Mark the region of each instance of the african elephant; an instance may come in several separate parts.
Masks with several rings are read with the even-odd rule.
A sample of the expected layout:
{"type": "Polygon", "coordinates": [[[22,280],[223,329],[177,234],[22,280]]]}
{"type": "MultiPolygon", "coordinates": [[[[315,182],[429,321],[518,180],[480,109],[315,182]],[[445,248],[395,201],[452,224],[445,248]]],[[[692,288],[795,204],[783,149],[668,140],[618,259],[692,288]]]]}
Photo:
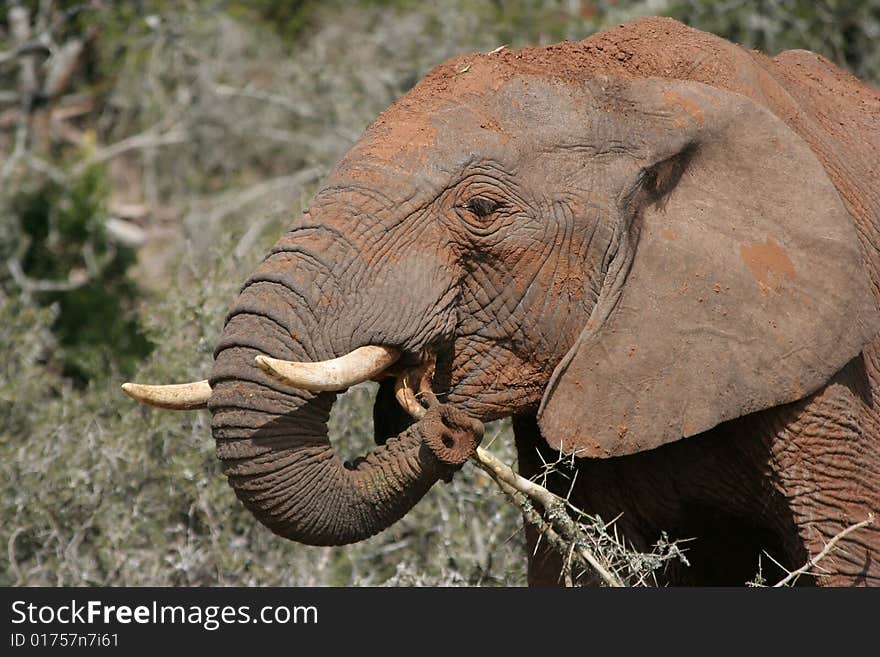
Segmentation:
{"type": "MultiPolygon", "coordinates": [[[[237,495],[261,522],[281,536],[312,545],[342,544],[370,537],[402,517],[438,479],[448,479],[482,438],[482,423],[512,415],[521,473],[534,476],[543,458],[574,454],[579,472],[571,498],[585,511],[619,519],[618,528],[636,547],[647,547],[663,532],[690,538],[690,566],[668,574],[672,583],[740,584],[754,577],[762,549],[790,570],[804,563],[845,527],[880,512],[880,313],[880,94],[811,52],[793,50],[770,58],[668,19],[641,19],[579,42],[458,57],[437,67],[378,118],[333,170],[312,202],[247,281],[229,313],[209,381],[166,387],[126,386],[131,395],[160,406],[210,409],[218,456],[237,495]],[[356,463],[342,464],[328,441],[327,419],[337,391],[369,377],[381,380],[375,411],[377,448],[356,463]],[[430,383],[427,412],[402,382],[430,383]],[[415,421],[395,403],[396,397],[422,418],[415,421]]],[[[876,523],[848,536],[811,584],[880,586],[880,528],[876,523]]],[[[529,534],[529,583],[555,583],[561,564],[529,534]]],[[[564,494],[570,481],[548,483],[564,494]]]]}

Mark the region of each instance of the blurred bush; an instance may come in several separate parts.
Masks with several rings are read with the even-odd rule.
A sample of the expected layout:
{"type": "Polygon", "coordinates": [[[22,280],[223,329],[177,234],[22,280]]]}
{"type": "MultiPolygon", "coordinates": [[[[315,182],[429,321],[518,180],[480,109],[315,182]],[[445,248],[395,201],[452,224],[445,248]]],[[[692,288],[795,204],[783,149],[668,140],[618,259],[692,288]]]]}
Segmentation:
{"type": "MultiPolygon", "coordinates": [[[[304,0],[289,3],[230,1],[50,2],[8,2],[0,18],[0,258],[0,340],[5,352],[0,374],[0,540],[9,558],[0,563],[0,584],[263,585],[521,585],[526,579],[520,518],[478,470],[467,465],[451,485],[439,485],[402,521],[373,539],[345,548],[308,548],[278,539],[253,520],[226,485],[213,452],[207,412],[176,414],[139,408],[118,392],[118,383],[136,367],[139,381],[167,381],[203,379],[210,371],[212,349],[238,285],[313,193],[318,182],[373,118],[435,64],[458,53],[584,37],[602,27],[645,14],[668,14],[754,47],[774,51],[795,46],[816,49],[871,81],[880,79],[877,43],[880,2],[580,1],[372,0],[360,3],[304,0]]],[[[370,387],[353,388],[334,409],[331,423],[350,454],[365,449],[371,440],[370,387]]],[[[508,423],[489,427],[492,450],[511,462],[515,457],[508,423]]]]}
{"type": "Polygon", "coordinates": [[[7,254],[8,271],[14,276],[7,283],[7,295],[27,296],[36,306],[53,308],[54,320],[49,327],[57,347],[47,354],[49,369],[58,368],[61,375],[80,385],[110,375],[130,375],[153,347],[145,338],[134,310],[141,291],[127,273],[136,255],[131,247],[109,241],[106,231],[104,206],[107,190],[101,166],[87,166],[74,179],[58,182],[50,179],[28,180],[34,187],[23,186],[8,197],[8,218],[12,220],[11,232],[18,233],[16,253],[7,254]]]}
{"type": "Polygon", "coordinates": [[[719,34],[733,41],[771,54],[790,49],[809,49],[821,54],[862,78],[877,83],[880,79],[880,48],[876,47],[880,39],[880,3],[875,0],[760,0],[756,1],[732,0],[673,0],[666,5],[665,14],[679,19],[694,27],[719,34]]]}

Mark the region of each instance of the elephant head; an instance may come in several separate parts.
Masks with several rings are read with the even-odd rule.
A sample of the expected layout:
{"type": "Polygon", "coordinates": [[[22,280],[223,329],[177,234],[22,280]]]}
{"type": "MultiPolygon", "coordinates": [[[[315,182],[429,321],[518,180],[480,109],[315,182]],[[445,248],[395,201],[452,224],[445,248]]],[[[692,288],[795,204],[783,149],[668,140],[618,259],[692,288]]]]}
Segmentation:
{"type": "Polygon", "coordinates": [[[263,523],[282,536],[310,544],[341,544],[369,537],[399,519],[433,484],[461,465],[481,438],[481,423],[525,411],[537,412],[541,432],[551,446],[580,456],[603,457],[631,454],[699,433],[727,419],[801,398],[822,386],[873,337],[878,321],[852,219],[815,154],[786,124],[749,97],[697,82],[620,75],[504,52],[456,59],[441,65],[381,115],[333,170],[312,202],[247,281],[229,313],[210,380],[182,388],[128,388],[133,394],[163,406],[210,408],[218,454],[236,494],[263,523]],[[369,377],[382,380],[376,410],[377,448],[353,464],[342,464],[328,440],[327,419],[337,391],[369,377]],[[429,380],[439,402],[425,412],[409,393],[416,373],[429,380]],[[395,386],[417,422],[391,405],[395,386]]]}

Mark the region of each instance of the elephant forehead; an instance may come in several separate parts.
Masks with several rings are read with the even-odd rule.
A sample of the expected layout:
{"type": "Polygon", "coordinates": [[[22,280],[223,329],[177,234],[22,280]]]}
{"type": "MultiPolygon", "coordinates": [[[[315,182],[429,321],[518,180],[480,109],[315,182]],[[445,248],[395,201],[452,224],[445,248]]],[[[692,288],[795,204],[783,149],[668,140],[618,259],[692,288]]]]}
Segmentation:
{"type": "MultiPolygon", "coordinates": [[[[670,19],[651,18],[637,21],[594,35],[587,40],[519,50],[499,49],[490,53],[476,53],[453,58],[432,69],[418,84],[383,113],[337,167],[336,171],[366,185],[379,182],[380,170],[388,167],[404,172],[430,165],[433,158],[448,166],[446,148],[458,152],[470,146],[486,149],[493,132],[501,142],[505,137],[521,140],[525,132],[533,128],[547,138],[552,130],[565,130],[563,111],[576,110],[579,100],[590,98],[582,91],[595,79],[609,76],[621,81],[654,77],[674,79],[684,70],[684,79],[705,79],[694,74],[708,70],[713,86],[735,76],[749,76],[755,66],[748,52],[715,36],[693,30],[670,19]],[[499,102],[516,79],[523,83],[520,92],[535,91],[527,97],[517,98],[508,93],[506,104],[499,102]],[[568,104],[539,98],[542,92],[554,96],[567,87],[571,93],[568,104]],[[444,118],[447,126],[455,122],[455,129],[444,133],[444,118]],[[468,111],[463,115],[455,112],[464,106],[468,111]],[[541,113],[549,107],[552,114],[541,113]]],[[[702,122],[701,109],[686,98],[668,95],[659,111],[673,114],[680,127],[702,122]]]]}
{"type": "Polygon", "coordinates": [[[335,174],[367,184],[377,182],[383,171],[429,175],[435,168],[439,174],[455,167],[474,155],[490,154],[503,149],[515,135],[514,127],[507,117],[498,111],[497,101],[484,91],[482,95],[472,92],[465,96],[454,97],[448,93],[425,97],[406,95],[379,116],[336,167],[335,174]]]}
{"type": "Polygon", "coordinates": [[[416,180],[426,189],[446,186],[451,178],[475,161],[494,161],[515,170],[520,162],[534,163],[536,154],[565,151],[589,155],[629,155],[640,159],[660,141],[680,141],[682,134],[700,130],[708,115],[715,112],[710,96],[696,88],[704,85],[656,79],[640,79],[591,71],[576,77],[538,72],[513,60],[482,54],[456,58],[433,70],[421,82],[381,114],[335,168],[328,183],[383,188],[396,179],[416,180]]]}
{"type": "Polygon", "coordinates": [[[485,86],[453,84],[433,95],[416,94],[418,87],[385,111],[343,158],[332,173],[331,183],[385,186],[391,177],[418,178],[427,183],[435,181],[440,185],[472,162],[489,160],[514,166],[524,157],[569,146],[598,151],[606,148],[634,152],[641,146],[639,136],[618,120],[618,108],[596,102],[590,85],[573,86],[557,80],[548,80],[533,76],[520,75],[500,81],[490,77],[485,86]]]}

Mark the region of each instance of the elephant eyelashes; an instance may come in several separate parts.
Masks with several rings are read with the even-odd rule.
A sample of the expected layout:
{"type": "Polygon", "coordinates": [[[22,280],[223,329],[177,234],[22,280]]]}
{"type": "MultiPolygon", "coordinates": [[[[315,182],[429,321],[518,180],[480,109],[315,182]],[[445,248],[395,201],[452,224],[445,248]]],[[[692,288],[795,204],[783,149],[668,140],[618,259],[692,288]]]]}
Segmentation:
{"type": "Polygon", "coordinates": [[[648,201],[652,203],[659,203],[676,187],[696,149],[692,143],[673,156],[641,170],[637,187],[646,196],[648,201]]]}
{"type": "Polygon", "coordinates": [[[484,197],[475,197],[466,202],[462,207],[479,217],[486,217],[492,214],[500,207],[500,203],[492,199],[484,197]]]}

